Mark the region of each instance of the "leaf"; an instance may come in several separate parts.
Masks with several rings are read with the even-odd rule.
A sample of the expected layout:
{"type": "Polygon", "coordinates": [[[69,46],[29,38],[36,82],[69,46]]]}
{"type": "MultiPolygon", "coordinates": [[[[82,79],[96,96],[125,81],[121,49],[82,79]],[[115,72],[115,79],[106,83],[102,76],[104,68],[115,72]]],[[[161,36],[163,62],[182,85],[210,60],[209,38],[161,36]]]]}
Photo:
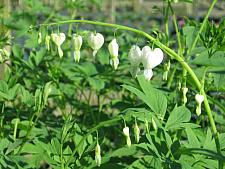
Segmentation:
{"type": "Polygon", "coordinates": [[[190,127],[187,127],[186,130],[188,141],[189,142],[188,147],[193,148],[200,148],[201,146],[201,145],[196,135],[190,127]]]}
{"type": "Polygon", "coordinates": [[[196,154],[205,155],[207,157],[211,157],[212,159],[219,160],[223,162],[225,162],[225,156],[222,155],[213,151],[205,149],[197,148],[183,148],[178,151],[182,154],[187,154],[191,155],[196,154]]]}
{"type": "Polygon", "coordinates": [[[181,106],[179,107],[175,107],[173,111],[171,113],[167,121],[165,128],[167,130],[173,130],[183,128],[183,123],[189,122],[191,117],[191,113],[185,106],[181,106]]]}
{"type": "Polygon", "coordinates": [[[193,26],[185,26],[183,29],[183,33],[186,38],[186,43],[189,49],[190,48],[191,48],[194,38],[195,39],[194,35],[195,37],[195,27],[193,26]]]}
{"type": "Polygon", "coordinates": [[[104,81],[102,79],[94,77],[95,78],[90,77],[89,76],[88,81],[91,87],[95,90],[100,91],[102,89],[104,89],[105,85],[104,81]]]}
{"type": "Polygon", "coordinates": [[[149,82],[145,80],[143,76],[138,76],[138,81],[142,89],[146,96],[151,109],[157,114],[160,114],[162,119],[163,119],[166,112],[167,106],[167,100],[163,93],[159,90],[154,88],[149,82]]]}

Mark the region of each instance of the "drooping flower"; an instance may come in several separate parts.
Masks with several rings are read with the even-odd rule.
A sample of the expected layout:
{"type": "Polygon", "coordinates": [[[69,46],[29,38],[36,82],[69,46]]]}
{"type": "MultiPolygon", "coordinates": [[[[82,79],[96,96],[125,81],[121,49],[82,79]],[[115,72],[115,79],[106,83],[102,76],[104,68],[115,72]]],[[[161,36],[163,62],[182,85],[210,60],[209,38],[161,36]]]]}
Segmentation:
{"type": "Polygon", "coordinates": [[[156,129],[156,132],[158,128],[156,123],[153,117],[152,117],[151,121],[152,119],[152,125],[155,131],[156,129]]]}
{"type": "Polygon", "coordinates": [[[10,53],[4,48],[2,49],[0,49],[0,63],[4,62],[5,60],[9,59],[10,55],[10,53]]]}
{"type": "Polygon", "coordinates": [[[145,79],[149,81],[152,78],[153,74],[153,73],[152,69],[159,65],[163,60],[163,53],[161,49],[159,48],[155,48],[154,50],[150,50],[152,49],[148,46],[145,46],[142,50],[142,63],[144,67],[144,73],[145,79]]]}
{"type": "Polygon", "coordinates": [[[197,101],[196,114],[199,116],[201,113],[201,105],[204,100],[204,96],[199,94],[196,94],[195,97],[196,103],[197,101]]]}
{"type": "Polygon", "coordinates": [[[74,52],[73,54],[74,56],[75,62],[79,62],[80,58],[80,51],[82,44],[82,37],[79,35],[73,34],[72,39],[72,44],[74,52]]]}
{"type": "Polygon", "coordinates": [[[38,34],[38,44],[41,44],[42,42],[42,33],[40,31],[38,34]]]}
{"type": "Polygon", "coordinates": [[[65,34],[63,33],[55,34],[57,33],[52,33],[51,36],[52,41],[56,44],[58,52],[58,53],[61,59],[63,56],[63,52],[61,48],[61,46],[65,40],[66,38],[65,34]]]}
{"type": "Polygon", "coordinates": [[[103,46],[104,42],[104,38],[102,34],[98,33],[94,34],[93,32],[91,33],[90,34],[88,41],[89,46],[93,49],[93,57],[95,58],[96,55],[99,49],[103,46]]]}
{"type": "Polygon", "coordinates": [[[110,63],[114,68],[116,70],[118,66],[119,62],[118,56],[119,46],[115,38],[109,43],[108,48],[109,52],[111,56],[110,63]]]}
{"type": "Polygon", "coordinates": [[[131,145],[131,141],[129,133],[129,127],[124,127],[123,130],[124,135],[126,139],[127,146],[130,147],[131,145]]]}
{"type": "Polygon", "coordinates": [[[48,34],[45,38],[45,42],[46,48],[49,52],[50,50],[50,40],[51,38],[48,34]]]}
{"type": "Polygon", "coordinates": [[[100,166],[101,164],[101,149],[99,143],[97,142],[95,149],[95,159],[97,166],[100,166]]]}
{"type": "Polygon", "coordinates": [[[134,134],[136,142],[137,144],[139,142],[140,138],[140,130],[138,126],[136,119],[135,121],[134,130],[134,134]]]}
{"type": "Polygon", "coordinates": [[[134,45],[133,45],[130,50],[129,52],[128,59],[130,61],[131,67],[130,72],[133,77],[136,77],[138,73],[140,70],[139,66],[141,62],[142,57],[142,53],[140,48],[138,47],[140,46],[134,45]]]}
{"type": "Polygon", "coordinates": [[[164,70],[165,70],[163,74],[163,80],[167,81],[168,77],[168,73],[170,69],[170,61],[169,59],[168,64],[167,62],[164,66],[164,70]]]}
{"type": "Polygon", "coordinates": [[[188,91],[188,88],[187,87],[183,87],[182,89],[183,95],[183,103],[186,104],[187,102],[187,96],[186,95],[188,91]]]}

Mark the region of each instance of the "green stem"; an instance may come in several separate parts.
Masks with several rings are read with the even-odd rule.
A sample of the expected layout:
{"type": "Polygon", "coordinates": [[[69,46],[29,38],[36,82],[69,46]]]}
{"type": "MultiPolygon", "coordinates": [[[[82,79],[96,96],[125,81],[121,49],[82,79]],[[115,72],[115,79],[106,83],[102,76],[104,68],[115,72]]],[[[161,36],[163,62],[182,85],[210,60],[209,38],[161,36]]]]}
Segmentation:
{"type": "Polygon", "coordinates": [[[208,21],[209,16],[211,13],[217,1],[218,0],[213,0],[212,4],[211,2],[210,8],[209,8],[207,13],[199,30],[196,36],[192,45],[188,51],[187,50],[188,58],[190,58],[189,54],[190,54],[195,47],[198,41],[199,37],[203,30],[205,26],[207,21],[208,21]]]}
{"type": "Polygon", "coordinates": [[[136,33],[145,37],[151,41],[165,52],[172,58],[176,59],[190,75],[195,83],[195,84],[200,91],[204,97],[204,103],[205,109],[207,113],[212,130],[213,134],[214,134],[216,143],[217,151],[220,152],[220,149],[218,137],[218,133],[216,127],[211,111],[207,98],[207,96],[199,80],[192,69],[191,68],[184,60],[183,58],[174,51],[163,44],[153,37],[147,33],[143,31],[133,28],[126,26],[115,24],[101,22],[86,20],[69,20],[65,21],[61,21],[53,23],[38,25],[41,26],[51,26],[63,24],[80,23],[90,24],[95,25],[109,27],[111,27],[123,30],[130,31],[136,33]]]}
{"type": "Polygon", "coordinates": [[[3,101],[1,109],[1,115],[0,128],[0,133],[1,131],[0,137],[3,137],[4,133],[4,129],[3,125],[4,121],[4,114],[5,104],[3,101]]]}

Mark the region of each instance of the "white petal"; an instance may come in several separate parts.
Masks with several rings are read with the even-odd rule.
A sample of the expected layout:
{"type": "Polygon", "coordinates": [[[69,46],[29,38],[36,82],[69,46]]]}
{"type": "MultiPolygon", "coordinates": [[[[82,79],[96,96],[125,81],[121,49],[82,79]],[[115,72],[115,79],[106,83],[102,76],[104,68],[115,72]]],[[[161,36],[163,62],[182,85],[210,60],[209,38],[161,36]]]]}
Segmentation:
{"type": "Polygon", "coordinates": [[[124,135],[127,137],[129,137],[129,127],[124,127],[123,130],[124,135]]]}
{"type": "Polygon", "coordinates": [[[64,33],[60,33],[59,36],[59,45],[63,45],[61,44],[65,41],[66,37],[64,33]]]}
{"type": "Polygon", "coordinates": [[[196,94],[195,98],[196,102],[201,103],[204,101],[204,96],[199,94],[196,94]]]}
{"type": "Polygon", "coordinates": [[[141,59],[141,54],[142,54],[140,49],[139,46],[135,45],[133,45],[130,50],[129,52],[128,59],[130,62],[132,66],[139,66],[140,63],[142,58],[141,59]]]}
{"type": "Polygon", "coordinates": [[[145,79],[149,81],[152,77],[153,76],[153,72],[152,69],[145,69],[144,71],[144,75],[145,79]]]}
{"type": "Polygon", "coordinates": [[[152,51],[150,47],[148,46],[146,46],[142,48],[141,55],[142,65],[143,63],[144,67],[146,67],[147,61],[147,60],[149,53],[153,52],[152,51]]]}
{"type": "Polygon", "coordinates": [[[72,43],[74,50],[80,50],[82,45],[82,37],[79,35],[73,34],[72,41],[72,43]]]}
{"type": "Polygon", "coordinates": [[[89,37],[88,44],[89,42],[90,47],[94,50],[99,50],[101,48],[104,43],[104,38],[102,34],[98,33],[95,35],[93,34],[95,33],[91,33],[89,37]]]}
{"type": "Polygon", "coordinates": [[[117,39],[114,39],[109,43],[108,48],[109,51],[111,56],[114,57],[118,57],[118,54],[119,46],[116,40],[117,39]]]}
{"type": "Polygon", "coordinates": [[[163,60],[163,53],[161,49],[157,48],[156,47],[153,51],[149,51],[145,53],[144,63],[143,64],[146,70],[147,69],[152,69],[160,64],[163,60]]]}

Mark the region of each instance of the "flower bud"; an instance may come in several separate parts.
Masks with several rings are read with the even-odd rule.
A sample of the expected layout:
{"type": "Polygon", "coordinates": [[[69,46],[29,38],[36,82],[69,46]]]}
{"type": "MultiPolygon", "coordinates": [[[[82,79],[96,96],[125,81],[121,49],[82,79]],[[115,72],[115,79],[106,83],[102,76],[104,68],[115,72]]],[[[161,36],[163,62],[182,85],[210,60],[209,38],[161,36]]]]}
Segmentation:
{"type": "Polygon", "coordinates": [[[149,124],[146,118],[144,119],[146,130],[146,132],[149,133],[150,132],[149,128],[149,124]]]}
{"type": "Polygon", "coordinates": [[[199,94],[196,94],[195,97],[196,103],[197,101],[196,114],[199,116],[201,113],[201,105],[204,100],[204,96],[199,94]]]}
{"type": "Polygon", "coordinates": [[[138,126],[136,121],[135,120],[134,131],[136,143],[138,143],[140,139],[140,130],[138,126]]]}
{"type": "Polygon", "coordinates": [[[100,166],[101,164],[101,153],[100,144],[99,146],[98,141],[95,148],[95,159],[97,166],[100,166]]]}
{"type": "Polygon", "coordinates": [[[186,104],[187,103],[187,99],[186,95],[188,91],[188,88],[187,87],[183,87],[182,89],[183,95],[183,103],[186,104]]]}
{"type": "Polygon", "coordinates": [[[119,62],[118,56],[119,46],[115,38],[109,43],[108,48],[109,52],[112,58],[110,61],[110,63],[114,68],[116,70],[118,66],[119,62]]]}
{"type": "Polygon", "coordinates": [[[152,125],[155,131],[156,129],[156,132],[158,128],[156,123],[153,117],[152,118],[152,125]]]}
{"type": "Polygon", "coordinates": [[[89,37],[88,42],[89,46],[93,49],[93,57],[95,57],[99,49],[103,46],[104,42],[104,38],[102,34],[98,33],[94,34],[95,33],[91,33],[89,37]]]}
{"type": "Polygon", "coordinates": [[[123,127],[123,132],[126,139],[127,145],[129,148],[131,146],[131,142],[129,134],[129,127],[125,127],[124,129],[123,127]]]}
{"type": "Polygon", "coordinates": [[[48,34],[45,38],[45,42],[46,48],[49,52],[50,50],[50,40],[51,38],[48,34]]]}
{"type": "Polygon", "coordinates": [[[82,37],[79,35],[73,34],[72,40],[72,44],[74,52],[74,56],[75,62],[79,62],[80,58],[80,51],[82,44],[82,37]]]}
{"type": "Polygon", "coordinates": [[[38,44],[41,44],[42,42],[42,33],[40,31],[38,34],[38,44]]]}

